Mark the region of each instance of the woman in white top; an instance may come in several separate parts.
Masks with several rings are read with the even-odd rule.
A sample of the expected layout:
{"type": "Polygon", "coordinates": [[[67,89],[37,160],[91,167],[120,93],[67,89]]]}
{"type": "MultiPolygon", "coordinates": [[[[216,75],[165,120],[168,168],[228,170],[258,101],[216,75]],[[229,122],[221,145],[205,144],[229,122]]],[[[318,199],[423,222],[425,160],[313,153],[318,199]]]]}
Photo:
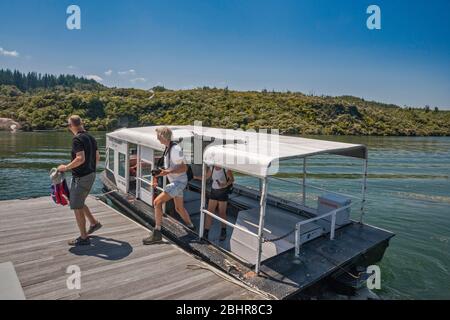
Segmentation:
{"type": "Polygon", "coordinates": [[[162,226],[163,216],[162,205],[169,200],[173,199],[176,211],[181,217],[189,229],[196,230],[184,205],[183,196],[183,192],[187,185],[188,181],[187,174],[187,166],[184,159],[183,151],[179,145],[175,145],[171,142],[172,136],[172,132],[170,128],[166,127],[160,127],[156,129],[157,138],[166,148],[164,155],[164,169],[161,169],[159,176],[167,176],[169,183],[165,186],[164,191],[156,197],[153,203],[155,210],[155,226],[152,234],[143,240],[143,245],[149,245],[162,241],[161,224],[162,226]]]}
{"type": "MultiPolygon", "coordinates": [[[[234,177],[231,170],[226,170],[219,167],[213,166],[213,169],[208,168],[206,175],[206,179],[212,178],[212,186],[211,191],[208,202],[208,211],[214,213],[218,208],[218,214],[222,219],[226,220],[226,214],[229,190],[234,181],[234,177]]],[[[212,216],[207,215],[205,220],[204,237],[206,239],[208,239],[209,233],[210,228],[212,224],[212,216]]],[[[226,238],[226,225],[222,223],[222,226],[220,236],[220,241],[224,241],[226,238]]]]}

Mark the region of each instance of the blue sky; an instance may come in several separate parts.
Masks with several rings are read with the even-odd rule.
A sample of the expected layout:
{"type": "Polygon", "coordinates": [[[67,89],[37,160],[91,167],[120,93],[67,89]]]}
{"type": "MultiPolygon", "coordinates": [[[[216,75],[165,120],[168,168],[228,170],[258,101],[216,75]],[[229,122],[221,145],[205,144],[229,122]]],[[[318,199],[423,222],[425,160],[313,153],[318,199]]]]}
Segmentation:
{"type": "Polygon", "coordinates": [[[110,86],[149,88],[155,85],[163,85],[169,88],[189,88],[206,85],[241,90],[287,90],[318,94],[338,95],[349,94],[373,100],[413,106],[427,105],[450,109],[450,0],[421,1],[392,0],[388,1],[342,0],[189,0],[129,1],[1,0],[0,5],[0,68],[16,68],[22,71],[52,72],[101,77],[103,84],[110,86]],[[66,9],[71,3],[81,7],[81,30],[67,30],[66,25],[66,9]],[[381,30],[368,30],[366,8],[374,3],[381,8],[381,30]]]}

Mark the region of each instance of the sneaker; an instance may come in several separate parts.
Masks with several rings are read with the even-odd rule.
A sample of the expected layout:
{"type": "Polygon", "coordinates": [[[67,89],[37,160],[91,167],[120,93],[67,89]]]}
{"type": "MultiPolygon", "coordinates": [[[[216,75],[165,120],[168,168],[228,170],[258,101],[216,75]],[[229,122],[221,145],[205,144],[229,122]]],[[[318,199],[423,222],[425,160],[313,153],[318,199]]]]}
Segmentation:
{"type": "Polygon", "coordinates": [[[98,222],[95,224],[90,226],[90,227],[87,233],[90,234],[91,234],[96,231],[100,229],[102,226],[103,225],[99,222],[98,222]]]}
{"type": "Polygon", "coordinates": [[[226,240],[227,234],[227,230],[226,228],[222,228],[221,231],[219,240],[222,241],[226,240]]]}
{"type": "Polygon", "coordinates": [[[154,229],[151,235],[143,240],[143,244],[145,245],[149,245],[157,243],[162,242],[162,235],[160,230],[154,229]]]}
{"type": "Polygon", "coordinates": [[[77,238],[69,241],[68,244],[72,246],[77,246],[90,245],[90,240],[89,238],[83,239],[80,237],[77,238]]]}

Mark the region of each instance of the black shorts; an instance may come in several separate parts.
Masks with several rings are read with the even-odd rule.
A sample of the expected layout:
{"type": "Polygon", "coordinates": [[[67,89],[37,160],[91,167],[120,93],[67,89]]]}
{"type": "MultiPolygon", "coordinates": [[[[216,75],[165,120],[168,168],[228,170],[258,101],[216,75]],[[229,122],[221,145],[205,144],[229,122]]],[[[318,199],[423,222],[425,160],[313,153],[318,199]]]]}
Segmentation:
{"type": "Polygon", "coordinates": [[[211,191],[209,199],[213,200],[222,201],[228,201],[228,189],[226,188],[220,189],[216,189],[212,188],[211,191]]]}

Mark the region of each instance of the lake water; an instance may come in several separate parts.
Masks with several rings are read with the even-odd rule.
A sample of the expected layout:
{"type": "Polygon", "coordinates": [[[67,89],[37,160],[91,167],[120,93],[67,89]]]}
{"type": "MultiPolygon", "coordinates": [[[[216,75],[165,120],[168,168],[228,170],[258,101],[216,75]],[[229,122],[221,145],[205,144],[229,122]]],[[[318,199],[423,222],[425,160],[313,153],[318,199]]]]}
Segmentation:
{"type": "MultiPolygon", "coordinates": [[[[450,137],[320,137],[323,139],[366,144],[369,148],[368,204],[364,222],[395,232],[396,236],[392,240],[381,263],[382,289],[377,291],[383,298],[406,299],[450,299],[450,137]]],[[[20,132],[15,134],[0,132],[0,200],[49,195],[49,184],[48,171],[57,164],[66,163],[70,156],[71,134],[61,132],[20,132]]],[[[353,194],[360,192],[362,167],[360,162],[340,157],[320,157],[308,161],[308,183],[335,191],[353,194]]],[[[293,199],[299,199],[300,187],[294,184],[284,184],[274,180],[269,183],[271,192],[293,199]]],[[[299,161],[290,161],[281,166],[282,177],[292,182],[299,182],[298,171],[299,161]]],[[[105,144],[105,133],[95,132],[95,136],[102,151],[105,144]]],[[[308,202],[312,204],[316,201],[317,193],[309,189],[308,202]]],[[[92,193],[100,193],[101,186],[98,180],[92,193]]],[[[238,177],[241,182],[253,183],[253,179],[238,177]]],[[[356,219],[358,214],[356,205],[352,212],[356,219]]]]}

